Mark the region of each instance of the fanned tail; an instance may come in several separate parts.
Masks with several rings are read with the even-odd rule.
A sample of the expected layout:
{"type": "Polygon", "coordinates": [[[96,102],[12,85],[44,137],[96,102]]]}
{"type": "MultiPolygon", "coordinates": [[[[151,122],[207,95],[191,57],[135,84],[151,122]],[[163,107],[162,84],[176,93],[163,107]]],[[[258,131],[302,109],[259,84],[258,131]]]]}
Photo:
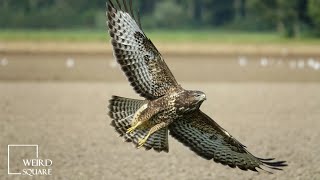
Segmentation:
{"type": "MultiPolygon", "coordinates": [[[[126,133],[127,129],[131,127],[131,121],[136,111],[142,106],[149,102],[145,100],[140,100],[132,99],[116,96],[112,96],[112,98],[109,102],[109,115],[112,119],[111,124],[120,135],[120,136],[124,138],[126,142],[133,142],[137,148],[139,140],[146,136],[151,127],[143,129],[138,128],[131,133],[126,133]]],[[[168,152],[168,128],[164,128],[159,130],[149,137],[144,146],[148,150],[153,149],[159,152],[163,151],[168,152]]]]}

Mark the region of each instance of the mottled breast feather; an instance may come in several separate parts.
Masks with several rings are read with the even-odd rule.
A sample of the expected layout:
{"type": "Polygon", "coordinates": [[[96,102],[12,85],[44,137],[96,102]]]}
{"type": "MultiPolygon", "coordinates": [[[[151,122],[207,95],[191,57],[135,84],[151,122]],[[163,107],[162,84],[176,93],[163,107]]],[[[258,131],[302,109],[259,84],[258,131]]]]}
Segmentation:
{"type": "Polygon", "coordinates": [[[132,9],[132,1],[130,0],[128,6],[126,0],[123,1],[123,5],[117,1],[118,7],[117,7],[109,0],[107,5],[108,9],[107,11],[109,34],[110,34],[115,56],[122,69],[136,92],[147,99],[151,100],[163,96],[170,89],[178,86],[177,82],[164,61],[163,57],[141,29],[140,21],[135,19],[132,9]]]}

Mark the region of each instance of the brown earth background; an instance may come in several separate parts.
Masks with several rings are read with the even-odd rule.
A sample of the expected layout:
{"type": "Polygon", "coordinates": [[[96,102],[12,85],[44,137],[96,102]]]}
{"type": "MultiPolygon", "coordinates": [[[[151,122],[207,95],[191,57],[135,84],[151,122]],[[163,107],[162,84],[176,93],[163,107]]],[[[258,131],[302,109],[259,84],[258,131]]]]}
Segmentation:
{"type": "MultiPolygon", "coordinates": [[[[2,42],[0,48],[0,120],[0,179],[173,179],[301,179],[320,180],[320,148],[319,144],[320,134],[320,71],[307,66],[311,60],[320,62],[318,47],[311,45],[306,47],[286,45],[243,46],[235,45],[186,45],[160,44],[159,48],[165,57],[167,63],[179,82],[187,89],[197,89],[207,93],[207,100],[200,108],[214,119],[231,134],[248,147],[249,151],[260,157],[273,157],[279,160],[286,160],[289,165],[282,171],[278,171],[273,174],[249,172],[234,169],[200,158],[173,138],[169,139],[170,153],[159,153],[135,148],[130,144],[123,142],[109,124],[111,120],[107,115],[108,99],[113,95],[135,98],[139,98],[130,87],[122,73],[114,62],[109,45],[103,43],[79,44],[68,43],[58,44],[54,43],[2,42]],[[7,148],[8,144],[39,144],[40,158],[50,158],[53,162],[53,176],[31,176],[7,175],[7,148]],[[304,64],[302,69],[299,65],[300,61],[304,64]]],[[[13,157],[10,163],[13,165],[21,163],[19,158],[13,157]]],[[[22,151],[20,157],[28,157],[27,153],[22,151]]]]}

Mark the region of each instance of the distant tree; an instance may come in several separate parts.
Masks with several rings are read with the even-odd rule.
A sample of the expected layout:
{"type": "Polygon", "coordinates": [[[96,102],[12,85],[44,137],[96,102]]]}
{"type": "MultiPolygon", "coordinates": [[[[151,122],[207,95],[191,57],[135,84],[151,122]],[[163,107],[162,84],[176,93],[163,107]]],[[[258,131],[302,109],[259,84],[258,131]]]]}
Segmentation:
{"type": "Polygon", "coordinates": [[[237,21],[241,21],[245,16],[245,8],[246,0],[234,0],[233,6],[234,8],[234,20],[237,21]]]}
{"type": "Polygon", "coordinates": [[[139,7],[139,8],[143,14],[152,14],[155,9],[155,8],[157,1],[153,0],[140,0],[138,1],[139,7]]]}
{"type": "Polygon", "coordinates": [[[189,3],[192,8],[192,16],[193,22],[194,24],[200,26],[198,25],[202,25],[203,21],[203,13],[202,15],[204,8],[204,4],[203,0],[192,0],[192,2],[189,2],[189,3]]]}
{"type": "Polygon", "coordinates": [[[234,12],[233,1],[235,0],[222,0],[224,1],[218,0],[204,0],[204,17],[205,21],[211,25],[217,26],[221,26],[233,21],[234,16],[234,12]]]}
{"type": "Polygon", "coordinates": [[[246,19],[251,22],[250,26],[257,30],[268,30],[273,29],[273,30],[280,24],[279,15],[280,12],[277,6],[277,0],[262,1],[260,0],[247,0],[245,5],[246,7],[246,19]]]}
{"type": "Polygon", "coordinates": [[[160,26],[171,28],[175,28],[182,25],[186,23],[185,13],[181,5],[178,4],[173,1],[166,1],[158,3],[157,9],[154,12],[154,20],[158,22],[160,26]]]}
{"type": "Polygon", "coordinates": [[[311,18],[312,23],[314,28],[314,33],[319,36],[320,36],[320,1],[318,0],[309,0],[308,9],[308,13],[311,18]]]}
{"type": "Polygon", "coordinates": [[[292,1],[284,0],[277,0],[278,10],[279,8],[279,14],[278,12],[280,22],[283,27],[281,30],[282,30],[285,36],[290,37],[295,37],[300,35],[300,30],[299,13],[298,6],[299,0],[290,0],[292,1]]]}
{"type": "Polygon", "coordinates": [[[306,6],[307,0],[290,0],[292,1],[284,0],[271,0],[267,1],[253,0],[247,0],[247,4],[248,18],[252,19],[263,29],[275,29],[279,32],[283,34],[287,37],[295,37],[300,35],[301,25],[305,23],[308,19],[306,12],[306,6]]]}
{"type": "MultiPolygon", "coordinates": [[[[221,28],[236,28],[244,30],[266,31],[277,31],[289,37],[299,36],[300,31],[310,28],[320,35],[320,0],[270,0],[266,1],[258,0],[133,0],[134,9],[140,11],[141,20],[143,21],[143,27],[148,28],[205,28],[213,26],[221,28]]],[[[103,29],[105,26],[105,12],[106,8],[105,4],[107,0],[5,0],[0,0],[0,28],[4,29],[25,28],[93,28],[103,29]]]]}

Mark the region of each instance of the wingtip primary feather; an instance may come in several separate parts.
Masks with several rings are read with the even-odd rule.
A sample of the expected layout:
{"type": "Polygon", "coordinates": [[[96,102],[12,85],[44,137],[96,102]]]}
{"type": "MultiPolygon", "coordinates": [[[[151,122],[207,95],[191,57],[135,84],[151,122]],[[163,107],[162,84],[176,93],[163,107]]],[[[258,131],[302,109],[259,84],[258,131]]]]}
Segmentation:
{"type": "Polygon", "coordinates": [[[288,166],[287,162],[285,161],[272,161],[276,158],[265,158],[267,159],[261,158],[256,158],[258,159],[263,163],[267,165],[277,167],[281,167],[288,166]]]}
{"type": "MultiPolygon", "coordinates": [[[[132,7],[133,7],[132,4],[132,0],[129,0],[130,11],[131,15],[133,18],[134,20],[135,18],[135,17],[132,7]]],[[[140,28],[141,28],[141,27],[140,26],[140,28]]]]}
{"type": "Polygon", "coordinates": [[[128,1],[124,0],[123,1],[124,8],[126,12],[129,12],[128,5],[127,7],[127,2],[128,1]]]}
{"type": "Polygon", "coordinates": [[[118,0],[115,0],[117,5],[117,8],[112,1],[113,0],[108,0],[106,4],[108,10],[107,15],[108,13],[108,12],[112,12],[113,9],[118,9],[129,14],[134,20],[137,24],[143,33],[140,16],[140,12],[138,10],[137,14],[137,18],[135,15],[133,9],[133,4],[132,0],[128,0],[130,1],[128,3],[127,0],[123,0],[122,3],[118,0]]]}
{"type": "Polygon", "coordinates": [[[109,6],[112,8],[114,8],[114,3],[113,5],[112,0],[108,0],[106,3],[106,7],[110,7],[109,6]]]}
{"type": "Polygon", "coordinates": [[[280,171],[284,170],[282,168],[286,166],[287,166],[289,165],[285,162],[287,161],[274,161],[273,162],[274,158],[265,158],[267,159],[261,158],[257,158],[261,161],[262,165],[258,167],[260,169],[270,174],[273,174],[273,172],[267,170],[261,167],[262,166],[272,170],[276,170],[280,171]]]}
{"type": "Polygon", "coordinates": [[[122,10],[123,10],[120,2],[118,1],[120,0],[116,0],[116,2],[118,6],[119,9],[122,10]]]}

